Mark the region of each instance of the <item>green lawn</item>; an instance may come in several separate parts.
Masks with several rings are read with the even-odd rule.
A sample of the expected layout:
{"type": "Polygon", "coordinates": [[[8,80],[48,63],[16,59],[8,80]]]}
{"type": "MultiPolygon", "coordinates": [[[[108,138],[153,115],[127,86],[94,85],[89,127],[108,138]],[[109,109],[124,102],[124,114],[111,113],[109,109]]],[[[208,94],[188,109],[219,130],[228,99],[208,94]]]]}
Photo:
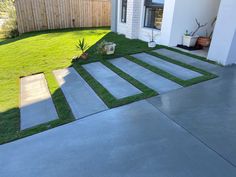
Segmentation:
{"type": "Polygon", "coordinates": [[[46,32],[37,32],[25,34],[15,39],[0,40],[0,81],[1,85],[0,94],[0,144],[21,137],[33,134],[47,129],[56,126],[66,123],[74,119],[70,111],[70,107],[66,106],[66,102],[64,97],[56,82],[54,77],[51,72],[56,69],[70,66],[72,57],[79,54],[75,47],[75,45],[80,38],[85,38],[91,47],[89,50],[91,61],[99,59],[102,56],[96,55],[96,47],[94,44],[103,38],[109,41],[113,41],[117,43],[117,56],[148,50],[146,43],[136,40],[127,40],[124,36],[120,36],[110,32],[109,28],[97,28],[99,29],[69,30],[62,30],[46,32]],[[29,75],[40,72],[44,72],[53,98],[53,100],[61,119],[38,127],[31,130],[20,132],[19,129],[19,80],[20,77],[29,75]]]}
{"type": "MultiPolygon", "coordinates": [[[[79,53],[74,46],[80,38],[85,37],[87,41],[91,46],[110,32],[107,28],[102,29],[80,30],[66,30],[47,32],[38,32],[25,34],[18,38],[5,40],[0,42],[0,81],[1,85],[0,94],[0,143],[6,141],[22,136],[22,133],[19,133],[19,77],[29,75],[34,73],[43,72],[46,74],[46,78],[51,92],[55,100],[60,100],[63,104],[64,102],[63,96],[51,72],[55,69],[67,67],[71,65],[71,58],[79,53]]],[[[62,116],[65,116],[66,121],[71,120],[72,117],[67,107],[66,111],[62,103],[57,105],[57,110],[62,112],[62,116]]],[[[37,129],[46,129],[48,125],[45,126],[37,129]]],[[[24,132],[26,135],[31,134],[30,130],[29,132],[24,132]]],[[[56,122],[56,124],[60,124],[64,122],[56,122]]],[[[55,102],[60,103],[60,101],[55,102]]],[[[36,132],[40,130],[35,130],[36,132]]]]}
{"type": "MultiPolygon", "coordinates": [[[[214,75],[182,63],[175,63],[191,69],[195,70],[204,74],[204,76],[195,80],[185,82],[163,71],[138,61],[128,55],[145,51],[153,55],[158,55],[151,52],[146,43],[139,40],[130,40],[121,35],[113,33],[107,28],[93,28],[95,29],[60,30],[56,30],[45,32],[37,32],[25,34],[15,39],[0,40],[0,96],[0,144],[19,138],[34,134],[72,121],[74,118],[61,90],[60,89],[52,73],[53,70],[70,66],[72,64],[81,75],[110,108],[118,106],[142,99],[157,95],[157,93],[123,72],[108,62],[107,59],[123,56],[147,68],[184,86],[188,86],[215,77],[214,75]],[[58,112],[60,119],[23,131],[19,131],[20,120],[19,113],[19,77],[42,72],[45,74],[52,97],[54,103],[58,112]],[[140,89],[143,93],[135,96],[119,100],[117,100],[103,87],[82,68],[81,64],[97,61],[98,60],[135,86],[140,89]],[[85,38],[91,47],[88,49],[90,59],[86,61],[76,61],[71,63],[72,57],[79,54],[75,46],[76,42],[81,38],[85,38]],[[115,42],[117,46],[115,55],[109,56],[103,56],[96,53],[96,43],[105,40],[115,42]]],[[[161,56],[158,56],[168,61],[174,62],[172,59],[161,56]]],[[[206,59],[197,57],[197,59],[205,60],[206,59]]]]}

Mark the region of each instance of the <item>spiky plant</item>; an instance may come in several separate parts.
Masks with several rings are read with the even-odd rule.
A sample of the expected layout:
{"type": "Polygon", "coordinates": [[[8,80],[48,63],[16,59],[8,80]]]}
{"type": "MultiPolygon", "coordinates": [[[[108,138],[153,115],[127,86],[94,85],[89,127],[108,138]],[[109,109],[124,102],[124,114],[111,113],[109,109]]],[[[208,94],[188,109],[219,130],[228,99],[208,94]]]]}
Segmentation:
{"type": "Polygon", "coordinates": [[[86,42],[84,38],[82,39],[80,39],[77,45],[76,44],[77,49],[81,51],[83,55],[84,52],[85,53],[86,50],[90,47],[86,42]]]}

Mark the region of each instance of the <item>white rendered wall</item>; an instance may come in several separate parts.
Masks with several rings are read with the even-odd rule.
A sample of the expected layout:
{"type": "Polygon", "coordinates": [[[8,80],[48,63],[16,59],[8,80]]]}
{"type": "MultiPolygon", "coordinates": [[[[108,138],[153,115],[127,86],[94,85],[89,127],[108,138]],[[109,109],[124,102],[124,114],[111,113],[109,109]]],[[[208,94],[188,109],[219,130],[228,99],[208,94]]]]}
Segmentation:
{"type": "MultiPolygon", "coordinates": [[[[139,32],[138,39],[149,42],[150,40],[151,42],[152,30],[151,28],[144,27],[145,10],[144,1],[146,0],[141,0],[140,7],[140,11],[141,13],[139,21],[140,21],[139,26],[136,26],[139,28],[139,32]]],[[[160,41],[161,31],[156,29],[154,30],[154,34],[155,38],[154,39],[156,43],[160,43],[160,41]]]]}
{"type": "Polygon", "coordinates": [[[176,4],[176,0],[165,0],[164,10],[163,17],[162,27],[161,31],[160,42],[161,44],[169,46],[170,42],[171,35],[174,22],[173,23],[174,17],[175,8],[176,4]]]}
{"type": "Polygon", "coordinates": [[[236,27],[236,0],[222,0],[221,3],[215,28],[212,41],[209,52],[208,57],[211,60],[213,60],[224,65],[235,64],[236,62],[236,31],[235,33],[236,27]]]}
{"type": "MultiPolygon", "coordinates": [[[[156,36],[155,40],[158,44],[162,44],[170,46],[175,46],[182,43],[182,37],[186,30],[192,31],[196,28],[196,24],[195,19],[196,18],[202,23],[209,23],[205,29],[199,31],[198,35],[205,35],[207,28],[209,34],[212,30],[211,23],[217,15],[219,7],[220,0],[165,0],[164,11],[162,25],[162,30],[154,30],[155,36],[156,36]]],[[[127,23],[121,23],[121,0],[118,0],[118,21],[117,32],[125,35],[129,38],[136,38],[140,39],[144,41],[150,41],[150,38],[152,30],[144,27],[144,19],[145,13],[144,0],[128,0],[127,17],[127,23]]]]}
{"type": "Polygon", "coordinates": [[[118,6],[118,10],[117,13],[118,11],[117,18],[117,31],[119,34],[123,34],[126,35],[127,30],[128,26],[127,23],[122,23],[121,20],[121,0],[118,0],[118,4],[117,2],[118,6]]]}
{"type": "Polygon", "coordinates": [[[127,5],[127,18],[126,23],[121,22],[121,9],[122,1],[120,0],[118,0],[118,7],[117,26],[117,31],[119,34],[123,34],[128,38],[133,39],[137,39],[139,35],[139,30],[141,14],[141,1],[143,0],[128,0],[127,5]]]}
{"type": "Polygon", "coordinates": [[[190,33],[191,32],[195,30],[197,25],[196,24],[195,19],[196,17],[201,24],[209,23],[208,24],[205,29],[201,29],[198,33],[198,35],[205,35],[207,30],[209,34],[213,29],[211,25],[211,24],[216,16],[217,16],[220,2],[220,0],[176,0],[174,9],[173,20],[171,31],[170,40],[168,45],[171,46],[175,46],[182,43],[182,37],[187,29],[190,33]]]}

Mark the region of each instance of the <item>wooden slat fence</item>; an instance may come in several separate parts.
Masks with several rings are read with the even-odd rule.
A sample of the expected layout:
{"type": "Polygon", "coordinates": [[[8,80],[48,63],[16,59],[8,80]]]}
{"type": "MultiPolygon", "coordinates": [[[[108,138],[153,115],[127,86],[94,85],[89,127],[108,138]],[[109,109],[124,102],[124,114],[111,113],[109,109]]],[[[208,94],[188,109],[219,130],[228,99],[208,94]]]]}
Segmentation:
{"type": "Polygon", "coordinates": [[[110,26],[111,20],[111,0],[15,0],[15,3],[17,15],[18,28],[20,33],[28,32],[33,31],[37,31],[51,29],[58,29],[78,27],[89,27],[110,26]]]}

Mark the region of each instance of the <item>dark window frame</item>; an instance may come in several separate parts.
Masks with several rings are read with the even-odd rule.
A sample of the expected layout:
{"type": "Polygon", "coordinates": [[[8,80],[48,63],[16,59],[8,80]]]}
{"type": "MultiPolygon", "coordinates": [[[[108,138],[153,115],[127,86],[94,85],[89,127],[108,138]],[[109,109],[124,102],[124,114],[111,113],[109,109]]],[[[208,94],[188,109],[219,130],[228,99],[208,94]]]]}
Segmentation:
{"type": "Polygon", "coordinates": [[[127,0],[122,0],[121,5],[121,21],[122,23],[126,23],[127,21],[127,0]]]}
{"type": "Polygon", "coordinates": [[[144,27],[147,28],[152,28],[160,30],[162,29],[160,28],[155,27],[155,22],[154,24],[155,17],[155,13],[156,9],[159,9],[157,8],[164,10],[164,4],[153,3],[152,0],[145,0],[144,6],[145,8],[144,23],[144,27]],[[151,19],[152,23],[152,25],[150,26],[146,25],[147,15],[148,8],[149,9],[153,10],[152,11],[151,19]]]}

